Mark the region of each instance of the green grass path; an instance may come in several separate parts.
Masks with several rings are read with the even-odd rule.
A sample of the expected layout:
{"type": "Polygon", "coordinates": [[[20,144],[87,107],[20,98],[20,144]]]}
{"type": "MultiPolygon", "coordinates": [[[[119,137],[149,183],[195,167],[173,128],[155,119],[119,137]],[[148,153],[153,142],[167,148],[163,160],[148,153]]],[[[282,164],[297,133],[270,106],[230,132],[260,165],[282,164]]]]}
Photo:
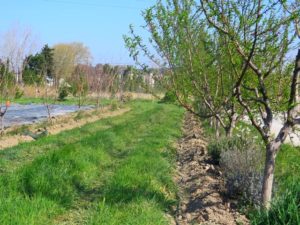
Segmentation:
{"type": "Polygon", "coordinates": [[[74,130],[63,132],[58,135],[43,138],[33,143],[25,143],[10,149],[2,151],[0,155],[0,191],[0,224],[30,225],[63,224],[119,224],[156,225],[169,223],[166,215],[172,205],[176,204],[176,188],[172,179],[174,167],[175,154],[172,144],[180,135],[180,129],[183,114],[183,110],[174,105],[159,104],[155,102],[139,101],[130,104],[132,110],[124,115],[99,121],[74,130]]]}
{"type": "MultiPolygon", "coordinates": [[[[73,105],[77,105],[78,103],[78,99],[74,97],[69,97],[64,100],[65,101],[60,101],[56,99],[50,99],[47,101],[43,98],[42,97],[38,98],[28,97],[23,97],[21,98],[12,100],[12,103],[23,104],[43,104],[46,102],[48,102],[48,104],[54,104],[73,105]]],[[[87,97],[80,103],[83,105],[96,105],[97,99],[95,98],[87,97]]],[[[113,99],[101,98],[99,104],[100,102],[100,106],[105,106],[110,104],[114,101],[113,99]]]]}

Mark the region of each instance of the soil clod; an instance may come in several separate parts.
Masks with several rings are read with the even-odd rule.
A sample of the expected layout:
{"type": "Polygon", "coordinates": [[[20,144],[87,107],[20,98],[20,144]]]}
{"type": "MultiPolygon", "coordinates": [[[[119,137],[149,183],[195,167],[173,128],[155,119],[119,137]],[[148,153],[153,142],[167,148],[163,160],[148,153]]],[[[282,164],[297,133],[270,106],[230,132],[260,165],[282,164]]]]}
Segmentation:
{"type": "Polygon", "coordinates": [[[242,224],[247,225],[249,223],[245,216],[241,215],[237,210],[236,205],[231,203],[230,201],[222,196],[223,184],[222,173],[216,164],[214,166],[206,151],[206,141],[203,135],[200,122],[196,117],[189,113],[186,115],[183,128],[184,132],[184,137],[178,142],[178,151],[177,166],[178,176],[176,180],[179,187],[179,197],[180,199],[175,220],[178,225],[198,224],[213,225],[233,225],[242,224]]]}

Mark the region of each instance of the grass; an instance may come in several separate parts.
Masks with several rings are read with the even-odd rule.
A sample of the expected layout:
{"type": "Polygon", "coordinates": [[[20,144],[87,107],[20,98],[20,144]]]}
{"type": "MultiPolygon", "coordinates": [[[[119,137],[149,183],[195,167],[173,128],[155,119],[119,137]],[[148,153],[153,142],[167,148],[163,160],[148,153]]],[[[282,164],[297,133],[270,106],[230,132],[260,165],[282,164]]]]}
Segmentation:
{"type": "Polygon", "coordinates": [[[291,183],[295,181],[296,180],[300,180],[300,147],[294,147],[288,144],[286,144],[282,146],[277,158],[276,165],[276,183],[281,184],[291,183]]]}
{"type": "Polygon", "coordinates": [[[284,144],[281,149],[277,157],[276,163],[275,178],[275,191],[271,207],[269,211],[264,210],[259,208],[254,210],[250,212],[249,216],[253,225],[296,225],[300,224],[300,188],[299,184],[300,180],[300,147],[294,147],[288,144],[284,144]]]}
{"type": "Polygon", "coordinates": [[[137,101],[130,104],[132,110],[124,115],[88,124],[79,129],[63,132],[59,135],[42,138],[32,143],[25,143],[1,152],[0,166],[1,170],[0,185],[0,224],[87,224],[169,224],[166,214],[176,202],[176,188],[172,180],[175,155],[171,146],[173,141],[180,136],[180,122],[184,111],[176,106],[144,101],[137,101]]]}
{"type": "MultiPolygon", "coordinates": [[[[13,103],[24,104],[42,104],[45,102],[44,98],[37,98],[25,97],[21,97],[23,98],[13,100],[13,103]]],[[[73,105],[77,105],[78,103],[78,102],[77,98],[71,97],[69,97],[65,99],[67,100],[61,101],[57,101],[59,100],[53,99],[49,100],[49,103],[52,104],[56,104],[73,105]]],[[[86,98],[83,102],[82,104],[85,105],[96,105],[96,99],[94,98],[86,98]]],[[[105,106],[111,104],[111,101],[113,100],[104,98],[100,100],[100,104],[101,106],[105,106]]]]}

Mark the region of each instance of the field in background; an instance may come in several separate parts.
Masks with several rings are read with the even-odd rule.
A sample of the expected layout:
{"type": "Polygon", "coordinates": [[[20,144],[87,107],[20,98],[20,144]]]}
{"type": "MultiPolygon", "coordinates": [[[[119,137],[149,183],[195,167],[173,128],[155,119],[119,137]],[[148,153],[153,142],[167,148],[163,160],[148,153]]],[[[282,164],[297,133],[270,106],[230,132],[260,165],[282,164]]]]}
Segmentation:
{"type": "MultiPolygon", "coordinates": [[[[33,86],[24,86],[19,88],[21,89],[19,90],[23,91],[23,97],[26,98],[43,98],[44,95],[45,97],[45,88],[41,88],[37,89],[33,86]],[[36,91],[39,90],[39,92],[36,91]]],[[[147,93],[125,92],[123,92],[127,95],[129,93],[132,97],[134,99],[139,99],[152,100],[156,98],[151,94],[147,93]]],[[[107,99],[111,98],[111,93],[109,93],[101,92],[99,96],[95,93],[89,93],[86,97],[89,98],[95,99],[98,97],[102,98],[107,99]]],[[[58,94],[58,90],[53,87],[47,87],[48,95],[49,96],[54,99],[57,98],[58,94]]],[[[120,93],[116,93],[115,98],[119,98],[121,94],[120,93]]],[[[163,94],[157,94],[158,97],[163,97],[163,94]]],[[[69,94],[69,98],[72,98],[71,94],[70,96],[69,94]]]]}

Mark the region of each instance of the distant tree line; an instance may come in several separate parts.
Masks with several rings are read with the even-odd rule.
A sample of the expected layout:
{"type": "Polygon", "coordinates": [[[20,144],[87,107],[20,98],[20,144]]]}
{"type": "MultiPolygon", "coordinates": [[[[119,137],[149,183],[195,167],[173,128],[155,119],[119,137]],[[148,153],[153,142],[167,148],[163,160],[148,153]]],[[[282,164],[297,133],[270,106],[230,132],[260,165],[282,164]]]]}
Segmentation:
{"type": "MultiPolygon", "coordinates": [[[[13,28],[3,35],[3,40],[0,40],[0,51],[1,67],[5,67],[6,77],[9,74],[12,84],[21,88],[24,84],[36,87],[36,94],[38,97],[41,88],[52,87],[56,89],[61,97],[71,94],[78,96],[86,95],[88,91],[93,92],[108,92],[113,95],[120,92],[131,91],[145,92],[150,86],[154,86],[155,84],[150,75],[131,66],[118,66],[106,64],[102,65],[98,63],[95,67],[91,64],[92,58],[89,48],[82,43],[77,42],[69,43],[61,43],[51,46],[45,45],[40,50],[35,53],[36,45],[31,31],[18,26],[13,28]]],[[[4,78],[4,73],[0,75],[4,78]]]]}

